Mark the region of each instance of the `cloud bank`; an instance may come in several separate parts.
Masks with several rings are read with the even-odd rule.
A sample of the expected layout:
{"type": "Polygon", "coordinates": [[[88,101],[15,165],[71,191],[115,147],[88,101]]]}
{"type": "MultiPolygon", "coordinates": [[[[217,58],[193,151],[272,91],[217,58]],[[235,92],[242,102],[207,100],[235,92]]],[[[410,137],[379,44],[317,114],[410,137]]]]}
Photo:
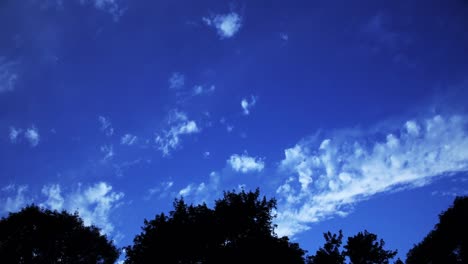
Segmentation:
{"type": "Polygon", "coordinates": [[[280,201],[277,222],[279,228],[275,231],[280,235],[292,235],[308,229],[308,224],[326,219],[337,215],[346,216],[353,204],[379,193],[417,187],[428,184],[437,176],[468,171],[468,117],[457,115],[437,115],[427,118],[409,120],[396,127],[389,126],[373,131],[344,130],[338,132],[332,137],[321,140],[303,140],[284,151],[285,155],[279,166],[280,173],[288,176],[277,190],[277,195],[280,201]]]}

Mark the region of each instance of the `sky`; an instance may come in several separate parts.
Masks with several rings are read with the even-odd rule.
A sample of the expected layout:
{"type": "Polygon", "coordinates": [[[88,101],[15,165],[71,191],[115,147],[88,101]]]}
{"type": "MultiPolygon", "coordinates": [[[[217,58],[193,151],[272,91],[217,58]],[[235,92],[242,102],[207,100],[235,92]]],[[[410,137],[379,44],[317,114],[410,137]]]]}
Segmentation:
{"type": "Polygon", "coordinates": [[[55,210],[77,211],[87,225],[96,225],[120,247],[130,245],[146,219],[171,210],[174,198],[182,197],[190,203],[206,203],[210,206],[228,190],[254,190],[258,187],[263,195],[277,200],[275,233],[285,235],[313,254],[323,243],[322,232],[343,230],[345,238],[366,229],[384,239],[388,248],[398,250],[401,257],[427,234],[438,221],[437,216],[453,202],[455,195],[468,195],[468,7],[467,1],[319,1],[268,1],[30,0],[21,1],[3,0],[0,4],[0,214],[6,216],[31,203],[55,210]]]}

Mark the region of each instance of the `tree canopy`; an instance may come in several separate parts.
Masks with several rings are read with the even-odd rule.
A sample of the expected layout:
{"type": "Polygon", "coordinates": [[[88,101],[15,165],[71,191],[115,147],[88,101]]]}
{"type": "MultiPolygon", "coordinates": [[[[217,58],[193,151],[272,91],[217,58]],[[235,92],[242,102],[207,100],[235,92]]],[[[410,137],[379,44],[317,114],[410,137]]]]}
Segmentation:
{"type": "Polygon", "coordinates": [[[276,201],[272,199],[261,198],[258,188],[255,192],[225,192],[222,199],[215,201],[214,209],[208,208],[206,204],[198,205],[187,205],[183,199],[176,199],[174,203],[174,210],[167,215],[161,213],[152,220],[145,220],[142,229],[142,233],[136,236],[133,245],[126,248],[127,257],[124,263],[263,263],[304,263],[303,256],[305,252],[300,248],[298,244],[289,242],[287,237],[277,237],[274,233],[273,217],[272,212],[276,205],[276,201]]]}
{"type": "Polygon", "coordinates": [[[115,262],[119,255],[117,249],[105,236],[100,234],[99,229],[93,226],[84,226],[83,222],[77,214],[70,214],[64,211],[58,212],[40,208],[34,205],[30,205],[15,213],[10,213],[8,217],[0,219],[0,254],[2,263],[101,263],[106,264],[115,262]]]}
{"type": "Polygon", "coordinates": [[[468,263],[468,196],[458,197],[454,200],[453,205],[444,212],[439,215],[439,222],[420,243],[416,245],[408,252],[406,262],[407,264],[426,263],[445,263],[449,264],[456,263],[468,263]]]}
{"type": "Polygon", "coordinates": [[[341,248],[343,236],[341,229],[338,234],[333,234],[329,232],[324,233],[325,245],[317,250],[316,254],[308,257],[308,264],[344,264],[347,257],[350,264],[388,264],[391,259],[397,254],[397,251],[387,250],[384,249],[384,243],[383,239],[378,240],[377,235],[370,233],[366,230],[352,237],[348,237],[347,241],[343,251],[341,248]]]}

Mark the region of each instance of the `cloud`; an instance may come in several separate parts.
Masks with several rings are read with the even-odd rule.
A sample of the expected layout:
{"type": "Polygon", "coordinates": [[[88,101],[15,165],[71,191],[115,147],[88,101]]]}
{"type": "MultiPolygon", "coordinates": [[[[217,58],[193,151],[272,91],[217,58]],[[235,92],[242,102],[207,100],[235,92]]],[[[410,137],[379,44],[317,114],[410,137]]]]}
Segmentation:
{"type": "Polygon", "coordinates": [[[10,131],[9,136],[11,143],[16,143],[19,135],[22,133],[22,129],[17,129],[13,127],[10,127],[10,131]]]}
{"type": "Polygon", "coordinates": [[[307,229],[309,223],[318,222],[336,215],[345,216],[356,202],[367,199],[378,193],[418,187],[428,184],[437,176],[448,175],[455,173],[468,171],[468,117],[459,115],[436,115],[428,118],[412,119],[395,126],[389,124],[374,130],[347,130],[337,131],[333,136],[319,141],[308,139],[301,141],[294,146],[285,150],[285,157],[279,165],[279,172],[288,177],[277,190],[279,201],[277,224],[278,228],[276,232],[280,235],[293,235],[307,229]]]}
{"type": "Polygon", "coordinates": [[[113,145],[104,145],[100,147],[100,151],[104,154],[104,156],[102,160],[103,162],[107,162],[108,160],[112,159],[115,154],[113,150],[113,145]]]}
{"type": "Polygon", "coordinates": [[[10,184],[10,185],[3,187],[0,192],[1,196],[9,195],[6,198],[0,199],[0,211],[3,215],[10,212],[14,212],[18,211],[32,201],[26,195],[27,190],[28,192],[28,187],[25,185],[15,186],[17,185],[10,184]]]}
{"type": "Polygon", "coordinates": [[[137,136],[136,136],[129,134],[124,134],[126,135],[122,136],[120,143],[123,145],[127,145],[130,146],[136,143],[137,141],[137,136]]]}
{"type": "Polygon", "coordinates": [[[234,154],[227,160],[227,162],[231,167],[234,171],[243,173],[256,172],[254,171],[260,172],[263,170],[265,165],[262,159],[248,156],[245,154],[242,155],[234,154]]]}
{"type": "MultiPolygon", "coordinates": [[[[40,140],[40,136],[38,130],[33,125],[32,127],[27,129],[24,134],[24,136],[29,142],[32,147],[34,147],[38,145],[40,140]]],[[[11,130],[10,132],[10,140],[11,138],[11,130]]]]}
{"type": "Polygon", "coordinates": [[[96,9],[101,11],[106,12],[112,15],[114,19],[114,21],[118,21],[125,11],[125,9],[121,7],[119,2],[122,2],[119,0],[80,0],[81,5],[82,4],[89,3],[89,2],[93,4],[96,9]]]}
{"type": "Polygon", "coordinates": [[[49,208],[53,210],[62,210],[64,203],[64,199],[61,194],[61,189],[60,185],[56,184],[50,184],[52,185],[47,185],[43,186],[41,193],[46,196],[47,200],[41,204],[41,206],[49,208]]]}
{"type": "Polygon", "coordinates": [[[111,123],[109,119],[103,116],[98,116],[98,120],[101,125],[100,128],[100,130],[108,136],[112,136],[114,132],[114,130],[111,123]]]}
{"type": "Polygon", "coordinates": [[[16,85],[18,78],[18,74],[16,70],[16,68],[18,64],[17,62],[7,61],[4,57],[0,57],[0,94],[6,92],[10,92],[14,90],[15,90],[16,85]]]}
{"type": "Polygon", "coordinates": [[[193,87],[193,95],[200,95],[213,93],[215,90],[215,86],[213,85],[209,86],[211,87],[206,87],[201,85],[197,85],[193,87]]]}
{"type": "Polygon", "coordinates": [[[202,182],[198,184],[193,183],[188,185],[179,191],[178,195],[186,198],[190,198],[197,204],[206,203],[211,202],[220,191],[220,177],[219,173],[213,171],[209,174],[209,178],[207,182],[202,182]]]}
{"type": "Polygon", "coordinates": [[[159,193],[159,198],[162,198],[167,196],[170,189],[173,187],[174,183],[173,181],[163,181],[165,182],[161,182],[157,187],[152,188],[147,191],[147,195],[143,198],[146,200],[148,200],[152,198],[155,194],[159,193]]]}
{"type": "Polygon", "coordinates": [[[238,13],[232,12],[228,14],[220,14],[210,18],[204,16],[202,19],[205,24],[216,29],[218,34],[221,39],[232,38],[240,29],[242,25],[242,18],[238,13]]]}
{"type": "Polygon", "coordinates": [[[186,114],[178,111],[174,111],[170,113],[168,122],[169,128],[168,130],[164,130],[160,133],[156,135],[155,142],[157,144],[157,148],[163,153],[163,156],[168,156],[172,150],[176,149],[180,146],[181,142],[180,136],[198,133],[201,131],[196,122],[192,120],[189,120],[186,114]]]}
{"type": "Polygon", "coordinates": [[[180,89],[184,87],[185,83],[185,76],[181,73],[177,72],[173,72],[168,81],[169,83],[169,88],[172,89],[180,89]]]}
{"type": "Polygon", "coordinates": [[[243,114],[245,115],[249,115],[250,113],[250,109],[256,104],[257,98],[256,96],[251,96],[250,101],[249,101],[245,98],[244,97],[241,101],[241,106],[243,110],[243,114]]]}

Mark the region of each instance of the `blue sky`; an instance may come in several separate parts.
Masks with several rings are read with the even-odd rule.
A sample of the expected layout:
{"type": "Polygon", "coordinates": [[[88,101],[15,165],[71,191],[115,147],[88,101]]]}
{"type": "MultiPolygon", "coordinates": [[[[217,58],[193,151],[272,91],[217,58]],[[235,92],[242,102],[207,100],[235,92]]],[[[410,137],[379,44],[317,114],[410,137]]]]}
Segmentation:
{"type": "Polygon", "coordinates": [[[0,9],[0,214],[4,215],[32,202],[53,209],[78,211],[87,224],[96,224],[120,246],[129,245],[145,219],[171,209],[173,198],[183,196],[190,202],[212,202],[221,196],[223,190],[260,188],[263,194],[278,199],[276,233],[290,236],[312,253],[323,243],[322,232],[343,230],[346,236],[367,229],[381,236],[390,248],[399,249],[401,257],[433,227],[440,212],[450,205],[455,195],[468,194],[468,115],[466,105],[468,97],[468,3],[461,1],[196,1],[68,0],[30,0],[26,1],[1,1],[0,9]]]}

